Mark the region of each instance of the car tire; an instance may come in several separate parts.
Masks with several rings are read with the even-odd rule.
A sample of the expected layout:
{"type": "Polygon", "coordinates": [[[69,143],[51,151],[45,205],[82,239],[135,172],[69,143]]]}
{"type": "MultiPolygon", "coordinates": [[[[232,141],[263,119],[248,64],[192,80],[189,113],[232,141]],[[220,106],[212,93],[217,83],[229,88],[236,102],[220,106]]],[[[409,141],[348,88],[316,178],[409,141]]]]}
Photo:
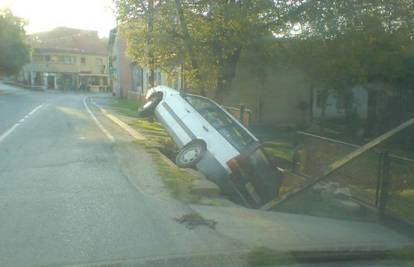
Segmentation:
{"type": "Polygon", "coordinates": [[[180,150],[176,157],[176,162],[177,166],[184,168],[190,168],[195,166],[203,157],[206,151],[206,146],[204,142],[200,140],[194,140],[192,141],[182,148],[180,150]]]}
{"type": "Polygon", "coordinates": [[[141,117],[149,117],[153,115],[155,110],[155,109],[162,99],[162,95],[158,94],[153,94],[149,99],[138,111],[138,116],[141,117]]]}

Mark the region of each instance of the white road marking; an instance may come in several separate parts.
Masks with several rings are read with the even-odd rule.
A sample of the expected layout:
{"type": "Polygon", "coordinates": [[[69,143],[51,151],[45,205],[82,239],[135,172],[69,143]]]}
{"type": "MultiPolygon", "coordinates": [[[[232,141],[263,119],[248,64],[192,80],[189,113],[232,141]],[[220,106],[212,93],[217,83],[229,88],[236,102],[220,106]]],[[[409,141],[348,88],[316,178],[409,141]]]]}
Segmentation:
{"type": "Polygon", "coordinates": [[[0,142],[1,142],[17,128],[20,124],[16,123],[18,124],[15,124],[9,129],[0,136],[0,142]]]}
{"type": "Polygon", "coordinates": [[[84,103],[85,108],[94,121],[100,129],[107,137],[111,142],[114,142],[115,140],[113,136],[109,133],[99,121],[92,112],[88,106],[86,102],[87,97],[86,96],[83,100],[83,105],[84,103]]]}
{"type": "Polygon", "coordinates": [[[0,142],[4,141],[7,137],[8,136],[22,123],[28,118],[41,108],[42,108],[44,104],[42,104],[36,107],[31,111],[22,119],[20,119],[18,123],[14,124],[12,127],[7,130],[2,134],[0,136],[0,142]]]}
{"type": "Polygon", "coordinates": [[[43,107],[44,104],[42,104],[40,105],[35,108],[30,112],[29,112],[27,116],[31,116],[32,115],[38,110],[43,107]]]}

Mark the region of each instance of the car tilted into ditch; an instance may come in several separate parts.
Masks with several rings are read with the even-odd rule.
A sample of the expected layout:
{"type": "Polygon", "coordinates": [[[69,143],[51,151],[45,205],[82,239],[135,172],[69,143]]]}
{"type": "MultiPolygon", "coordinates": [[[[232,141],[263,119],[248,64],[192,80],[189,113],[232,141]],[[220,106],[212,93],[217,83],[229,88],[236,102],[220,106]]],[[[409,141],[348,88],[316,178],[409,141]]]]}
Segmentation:
{"type": "Polygon", "coordinates": [[[149,90],[146,96],[147,101],[138,114],[143,117],[155,115],[159,122],[163,125],[178,147],[179,151],[176,157],[176,164],[181,167],[192,167],[196,168],[219,186],[226,195],[230,196],[232,200],[249,207],[256,208],[277,197],[281,181],[281,174],[271,162],[262,148],[258,139],[234,117],[217,103],[206,97],[185,93],[163,86],[159,86],[149,90]]]}

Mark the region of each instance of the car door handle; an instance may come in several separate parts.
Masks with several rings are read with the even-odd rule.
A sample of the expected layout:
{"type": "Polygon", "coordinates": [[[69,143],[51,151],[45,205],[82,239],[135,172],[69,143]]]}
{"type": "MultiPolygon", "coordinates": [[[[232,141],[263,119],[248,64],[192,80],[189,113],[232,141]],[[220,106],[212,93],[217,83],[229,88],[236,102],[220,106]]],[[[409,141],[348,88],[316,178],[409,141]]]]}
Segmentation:
{"type": "Polygon", "coordinates": [[[203,129],[208,132],[209,131],[207,127],[205,126],[203,126],[203,129]]]}
{"type": "Polygon", "coordinates": [[[188,113],[189,113],[191,112],[187,109],[184,110],[188,113]]]}

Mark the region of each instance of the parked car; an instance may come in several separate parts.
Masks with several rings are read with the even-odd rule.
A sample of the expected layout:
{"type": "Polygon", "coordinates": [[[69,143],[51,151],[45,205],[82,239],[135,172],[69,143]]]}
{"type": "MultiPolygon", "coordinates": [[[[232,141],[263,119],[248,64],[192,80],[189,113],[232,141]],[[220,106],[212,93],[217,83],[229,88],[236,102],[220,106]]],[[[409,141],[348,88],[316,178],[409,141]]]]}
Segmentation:
{"type": "Polygon", "coordinates": [[[281,176],[262,148],[258,139],[236,119],[232,115],[211,99],[202,96],[178,92],[177,90],[163,86],[158,86],[148,91],[146,97],[147,101],[139,112],[139,116],[150,116],[154,114],[170,135],[179,148],[176,158],[176,164],[181,167],[195,167],[213,181],[218,184],[224,193],[230,196],[233,200],[250,207],[258,207],[277,197],[281,180],[281,176]]]}

